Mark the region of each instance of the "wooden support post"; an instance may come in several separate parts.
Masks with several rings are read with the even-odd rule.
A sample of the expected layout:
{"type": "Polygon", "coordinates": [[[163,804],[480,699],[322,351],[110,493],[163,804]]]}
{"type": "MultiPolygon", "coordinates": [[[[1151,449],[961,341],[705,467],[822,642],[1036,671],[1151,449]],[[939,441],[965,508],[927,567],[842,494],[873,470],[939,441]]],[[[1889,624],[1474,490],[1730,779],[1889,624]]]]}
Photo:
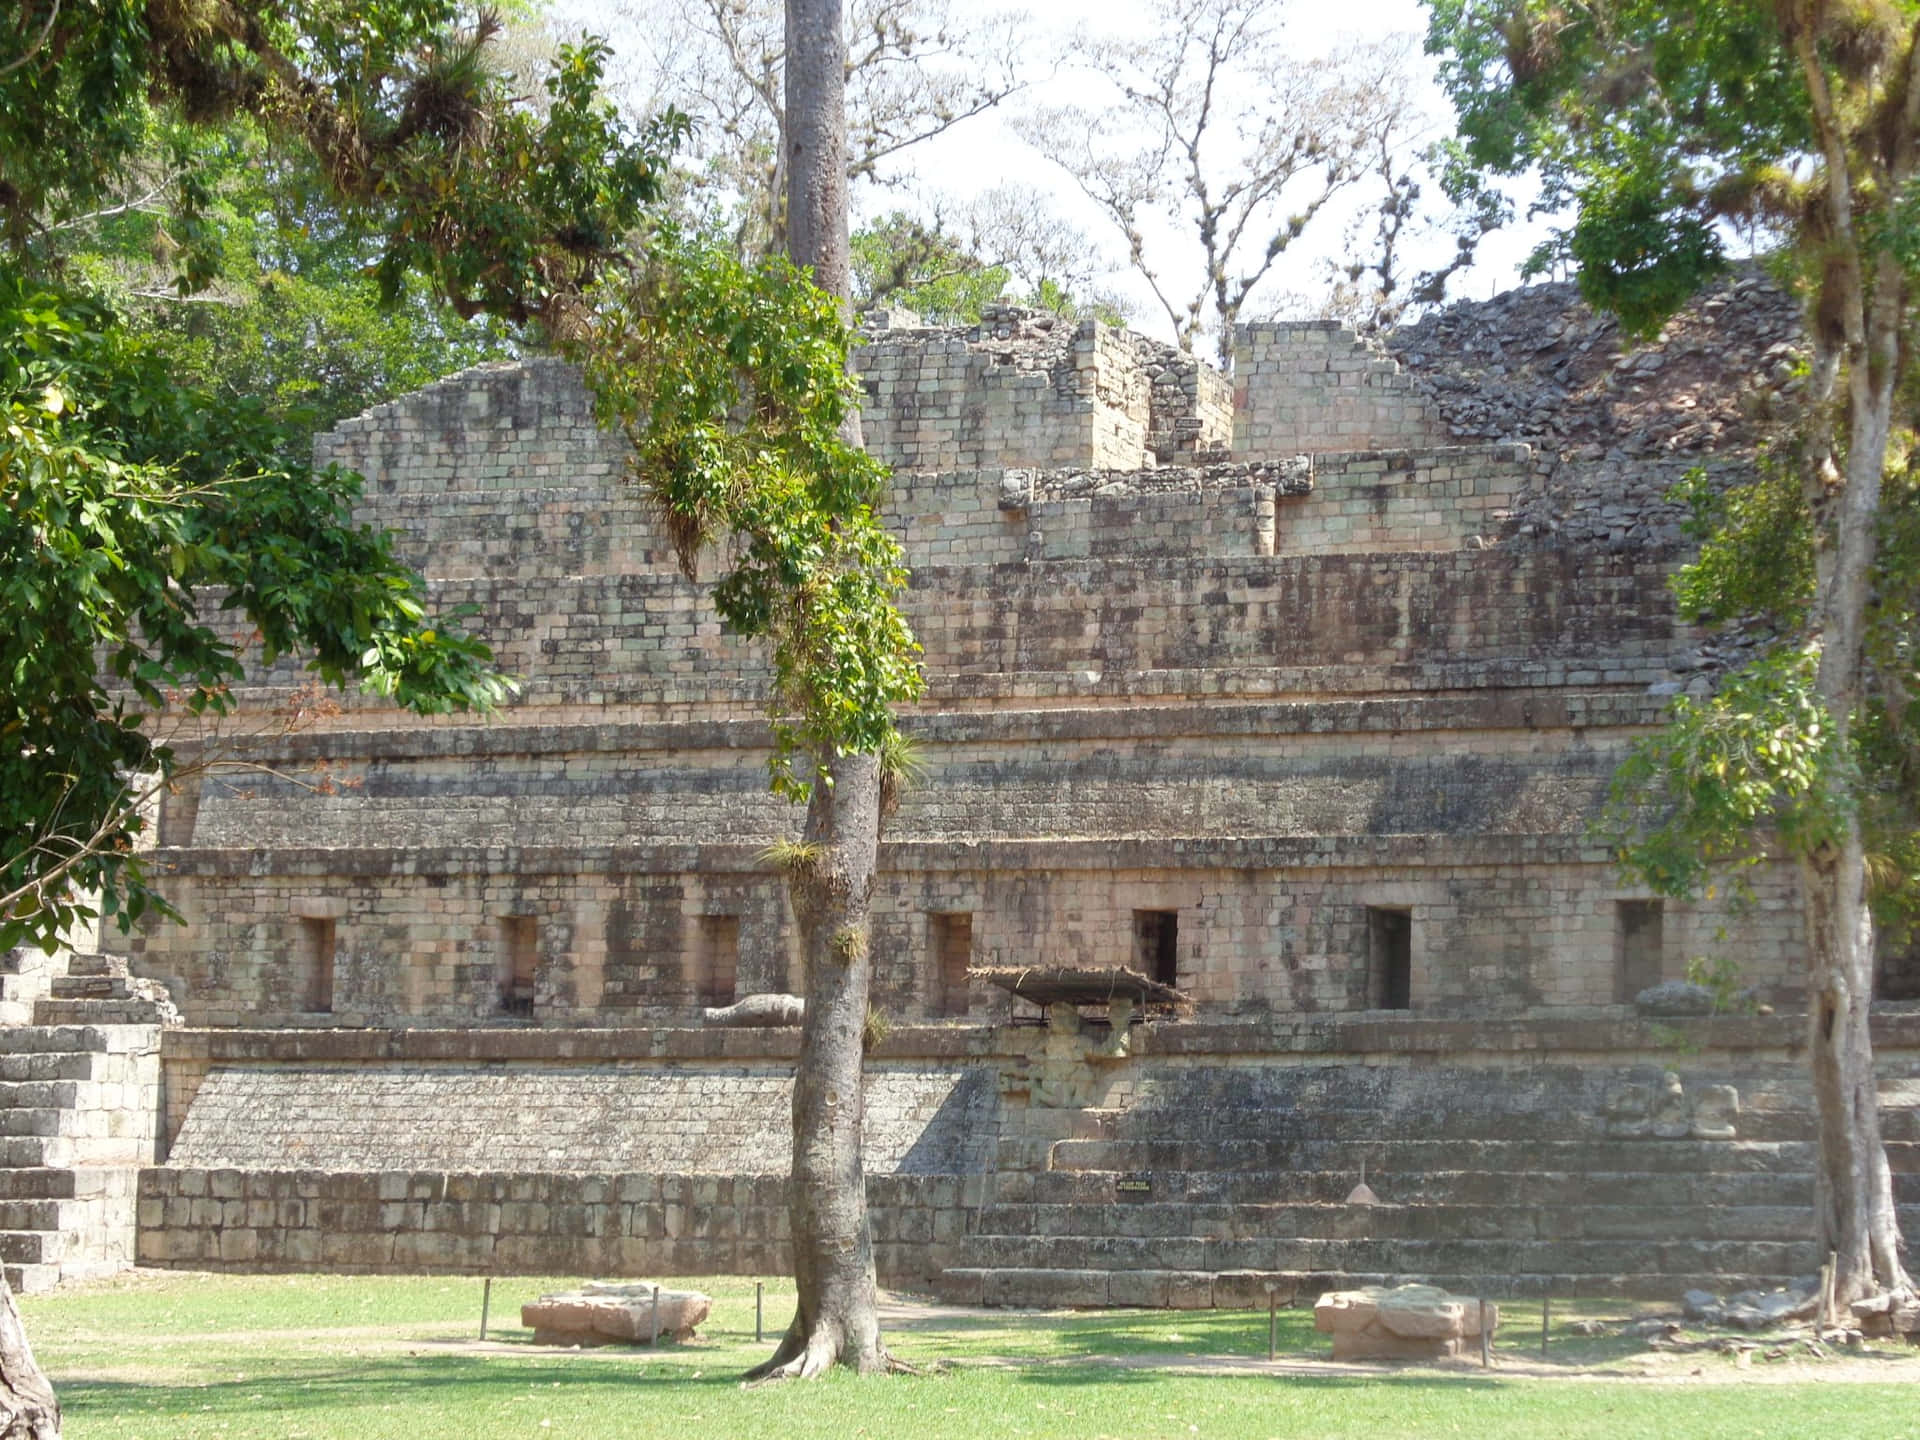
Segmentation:
{"type": "Polygon", "coordinates": [[[489,1316],[492,1276],[487,1276],[483,1288],[483,1302],[479,1336],[481,1342],[485,1341],[487,1334],[489,1316]]]}
{"type": "Polygon", "coordinates": [[[652,1296],[650,1345],[657,1346],[660,1329],[660,1288],[657,1284],[653,1286],[652,1296]]]}
{"type": "Polygon", "coordinates": [[[1478,1307],[1480,1346],[1483,1368],[1490,1368],[1490,1335],[1488,1327],[1486,1302],[1483,1296],[1477,1300],[1478,1307]]]}
{"type": "Polygon", "coordinates": [[[763,1296],[764,1286],[762,1281],[756,1281],[755,1294],[755,1344],[763,1343],[763,1296]]]}
{"type": "Polygon", "coordinates": [[[1276,1359],[1276,1320],[1277,1298],[1273,1289],[1269,1286],[1268,1293],[1269,1303],[1268,1358],[1270,1362],[1276,1359]]]}
{"type": "Polygon", "coordinates": [[[1540,1350],[1542,1359],[1546,1358],[1548,1353],[1550,1322],[1550,1293],[1543,1293],[1540,1350]]]}

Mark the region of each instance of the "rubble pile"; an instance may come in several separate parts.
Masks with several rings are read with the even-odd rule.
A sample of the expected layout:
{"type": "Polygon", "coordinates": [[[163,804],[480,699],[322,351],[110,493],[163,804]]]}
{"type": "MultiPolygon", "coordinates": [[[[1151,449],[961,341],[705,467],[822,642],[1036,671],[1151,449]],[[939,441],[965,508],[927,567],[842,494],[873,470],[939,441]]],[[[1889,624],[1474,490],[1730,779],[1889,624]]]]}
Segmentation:
{"type": "Polygon", "coordinates": [[[1385,337],[1384,342],[1460,444],[1506,439],[1527,441],[1536,449],[1536,483],[1518,498],[1511,523],[1515,535],[1539,541],[1607,544],[1617,549],[1681,543],[1682,509],[1665,496],[1696,465],[1725,482],[1746,473],[1759,443],[1791,414],[1804,385],[1804,335],[1797,302],[1759,269],[1746,266],[1705,291],[1652,341],[1640,344],[1623,335],[1613,317],[1594,313],[1570,282],[1529,286],[1480,302],[1462,302],[1385,337]]]}

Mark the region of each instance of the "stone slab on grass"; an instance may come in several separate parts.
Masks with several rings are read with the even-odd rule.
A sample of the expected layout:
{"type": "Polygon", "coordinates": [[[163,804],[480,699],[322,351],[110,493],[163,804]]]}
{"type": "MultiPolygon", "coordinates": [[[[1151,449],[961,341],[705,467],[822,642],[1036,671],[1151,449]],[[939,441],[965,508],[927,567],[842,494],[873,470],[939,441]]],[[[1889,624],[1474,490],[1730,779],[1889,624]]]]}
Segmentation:
{"type": "MultiPolygon", "coordinates": [[[[534,1343],[562,1345],[649,1344],[655,1335],[655,1287],[642,1283],[591,1282],[579,1290],[548,1295],[522,1306],[521,1323],[534,1331],[534,1343]]],[[[710,1312],[712,1299],[700,1291],[658,1290],[658,1338],[679,1341],[691,1338],[710,1312]]]]}
{"type": "MultiPolygon", "coordinates": [[[[1477,1344],[1482,1313],[1477,1299],[1457,1297],[1433,1286],[1407,1285],[1392,1288],[1375,1286],[1324,1293],[1315,1304],[1315,1330],[1332,1335],[1334,1360],[1381,1359],[1437,1359],[1460,1355],[1477,1344]]],[[[1498,1325],[1497,1306],[1486,1306],[1486,1324],[1490,1334],[1498,1325]]]]}

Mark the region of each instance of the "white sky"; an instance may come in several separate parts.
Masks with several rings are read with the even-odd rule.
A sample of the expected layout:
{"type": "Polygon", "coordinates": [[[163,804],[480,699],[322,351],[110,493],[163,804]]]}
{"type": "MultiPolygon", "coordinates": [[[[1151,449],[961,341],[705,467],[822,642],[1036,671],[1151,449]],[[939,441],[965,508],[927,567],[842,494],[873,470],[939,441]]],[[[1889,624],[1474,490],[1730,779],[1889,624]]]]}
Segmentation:
{"type": "MultiPolygon", "coordinates": [[[[1118,233],[1061,168],[1021,140],[1009,125],[1019,99],[910,150],[900,158],[909,176],[904,186],[855,190],[856,220],[892,209],[928,210],[936,203],[962,203],[982,191],[1009,183],[1032,187],[1048,195],[1058,213],[1080,227],[1113,264],[1101,284],[1131,301],[1135,328],[1167,336],[1171,325],[1143,282],[1126,270],[1118,233]]],[[[1424,38],[1428,13],[1418,0],[1295,0],[1285,9],[1282,33],[1297,57],[1324,54],[1343,43],[1402,34],[1424,38]]],[[[1148,29],[1148,0],[1049,0],[1043,4],[1009,7],[1030,13],[1036,54],[1044,56],[1080,27],[1096,37],[1122,38],[1148,29]]],[[[1322,260],[1339,250],[1350,212],[1337,215],[1331,205],[1287,253],[1254,299],[1271,303],[1286,293],[1316,293],[1324,287],[1322,260]]],[[[1544,235],[1544,225],[1525,223],[1524,210],[1516,224],[1483,240],[1475,266],[1456,277],[1449,298],[1482,298],[1518,283],[1519,266],[1544,235]]],[[[553,0],[554,17],[567,29],[587,28],[608,35],[617,55],[631,50],[635,42],[616,0],[553,0]]],[[[1099,104],[1102,81],[1063,70],[1046,83],[1039,97],[1050,103],[1099,104]]],[[[1184,258],[1197,268],[1198,244],[1172,220],[1147,238],[1168,269],[1184,258]]],[[[1435,139],[1451,128],[1451,110],[1431,76],[1431,64],[1415,44],[1416,64],[1423,74],[1419,105],[1431,118],[1435,139]]],[[[956,0],[959,14],[970,0],[956,0]]]]}

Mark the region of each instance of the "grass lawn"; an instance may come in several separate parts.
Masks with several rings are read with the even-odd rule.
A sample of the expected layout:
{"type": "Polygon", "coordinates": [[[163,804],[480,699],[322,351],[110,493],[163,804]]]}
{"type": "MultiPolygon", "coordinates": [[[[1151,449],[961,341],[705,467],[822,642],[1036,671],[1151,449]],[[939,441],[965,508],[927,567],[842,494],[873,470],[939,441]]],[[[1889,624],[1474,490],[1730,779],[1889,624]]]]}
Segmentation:
{"type": "MultiPolygon", "coordinates": [[[[455,1278],[239,1277],[138,1272],[113,1281],[21,1301],[31,1337],[62,1395],[71,1440],[296,1440],[489,1440],[493,1437],[881,1437],[1311,1437],[1322,1440],[1449,1436],[1627,1440],[1631,1437],[1794,1437],[1843,1433],[1920,1440],[1920,1358],[1891,1348],[1843,1361],[1757,1359],[1748,1370],[1715,1353],[1653,1357],[1635,1342],[1581,1338],[1557,1328],[1547,1364],[1537,1361],[1537,1321],[1510,1315],[1510,1360],[1492,1370],[1331,1367],[1306,1311],[1281,1312],[1280,1367],[1265,1366],[1266,1315],[1247,1312],[1109,1312],[1039,1315],[904,1308],[894,1313],[889,1345],[927,1375],[741,1389],[737,1376],[768,1349],[753,1342],[753,1282],[710,1278],[684,1282],[717,1297],[699,1340],[651,1352],[537,1350],[517,1321],[520,1302],[570,1281],[496,1280],[489,1342],[477,1343],[481,1282],[455,1278]]],[[[790,1285],[769,1283],[766,1313],[771,1334],[790,1314],[790,1285]]],[[[1624,1307],[1589,1307],[1556,1317],[1626,1313],[1624,1307]]]]}

